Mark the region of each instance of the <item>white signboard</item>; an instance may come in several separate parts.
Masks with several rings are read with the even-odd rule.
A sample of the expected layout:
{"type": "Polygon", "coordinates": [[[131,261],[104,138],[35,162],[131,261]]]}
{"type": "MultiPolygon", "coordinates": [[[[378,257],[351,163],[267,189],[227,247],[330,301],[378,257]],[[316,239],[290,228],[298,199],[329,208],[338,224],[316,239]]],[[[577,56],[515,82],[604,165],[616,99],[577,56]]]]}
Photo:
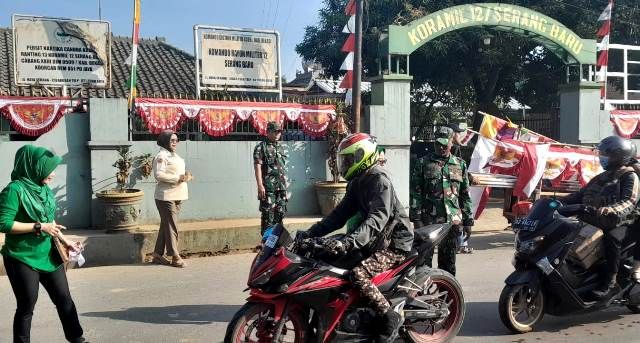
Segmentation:
{"type": "Polygon", "coordinates": [[[13,15],[15,83],[19,85],[28,85],[83,86],[99,88],[110,88],[111,55],[110,50],[110,26],[108,22],[37,17],[29,16],[13,15]]]}
{"type": "Polygon", "coordinates": [[[246,87],[277,88],[278,84],[277,76],[279,59],[278,36],[276,32],[218,28],[211,28],[200,32],[199,38],[201,47],[201,82],[204,87],[211,86],[216,87],[246,87]]]}

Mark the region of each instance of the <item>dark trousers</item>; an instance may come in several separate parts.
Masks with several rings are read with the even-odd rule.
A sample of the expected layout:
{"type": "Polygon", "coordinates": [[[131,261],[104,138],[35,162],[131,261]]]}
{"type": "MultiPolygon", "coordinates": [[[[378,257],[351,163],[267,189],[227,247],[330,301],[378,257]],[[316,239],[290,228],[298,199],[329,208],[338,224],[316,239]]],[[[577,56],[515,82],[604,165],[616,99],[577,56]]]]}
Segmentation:
{"type": "Polygon", "coordinates": [[[167,255],[174,257],[179,257],[178,240],[178,227],[177,229],[178,216],[181,206],[181,201],[164,201],[156,199],[155,202],[160,216],[161,222],[155,246],[154,252],[160,256],[164,255],[166,250],[167,255]]]}
{"type": "Polygon", "coordinates": [[[34,308],[38,298],[39,285],[41,282],[55,306],[62,324],[65,337],[69,342],[81,342],[83,330],[79,322],[77,311],[74,303],[71,297],[65,271],[63,267],[51,273],[39,272],[21,262],[10,257],[3,256],[4,266],[15,296],[17,304],[13,325],[13,343],[30,343],[30,331],[34,308]]]}
{"type": "MultiPolygon", "coordinates": [[[[453,226],[451,229],[438,246],[438,268],[446,271],[455,276],[456,274],[456,254],[458,247],[458,238],[460,234],[460,228],[453,226]]],[[[425,253],[425,264],[429,267],[433,267],[433,262],[434,248],[425,253]]]]}
{"type": "Polygon", "coordinates": [[[604,231],[604,240],[605,254],[607,269],[608,277],[618,273],[621,257],[622,250],[622,246],[626,236],[627,230],[627,226],[620,226],[613,229],[604,231]]]}

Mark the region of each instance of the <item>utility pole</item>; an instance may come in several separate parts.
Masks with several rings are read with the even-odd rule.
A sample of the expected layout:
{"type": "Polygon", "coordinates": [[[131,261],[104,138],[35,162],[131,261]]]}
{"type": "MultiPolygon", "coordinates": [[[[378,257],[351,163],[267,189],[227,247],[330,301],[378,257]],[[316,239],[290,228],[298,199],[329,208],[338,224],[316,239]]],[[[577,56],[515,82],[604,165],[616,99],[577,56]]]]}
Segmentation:
{"type": "Polygon", "coordinates": [[[362,38],[363,34],[362,30],[363,14],[363,0],[356,0],[355,31],[355,41],[353,73],[354,73],[353,92],[353,110],[355,131],[360,133],[361,129],[360,117],[361,113],[361,86],[362,64],[362,38]]]}
{"type": "Polygon", "coordinates": [[[98,0],[98,6],[99,18],[100,22],[102,20],[101,11],[101,0],[98,0]]]}

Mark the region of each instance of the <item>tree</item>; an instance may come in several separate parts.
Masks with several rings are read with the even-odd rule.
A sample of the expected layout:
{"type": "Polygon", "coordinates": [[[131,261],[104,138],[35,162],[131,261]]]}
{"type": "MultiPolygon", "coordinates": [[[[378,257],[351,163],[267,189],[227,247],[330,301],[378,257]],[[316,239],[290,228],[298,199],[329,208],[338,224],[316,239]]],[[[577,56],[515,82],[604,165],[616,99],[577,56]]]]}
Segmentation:
{"type": "MultiPolygon", "coordinates": [[[[414,121],[428,123],[433,116],[434,104],[438,102],[446,106],[457,106],[465,109],[484,110],[492,113],[500,114],[496,102],[515,97],[539,111],[548,110],[558,105],[557,89],[564,75],[564,63],[545,48],[540,48],[539,43],[525,37],[488,28],[469,28],[444,35],[424,45],[410,56],[411,73],[413,77],[413,104],[426,119],[414,121]],[[491,37],[492,44],[485,46],[483,41],[486,36],[491,37]]],[[[391,24],[405,25],[430,13],[456,5],[480,2],[476,1],[445,0],[428,2],[420,0],[365,0],[363,62],[365,75],[377,75],[377,48],[378,33],[391,24]]],[[[319,14],[320,20],[317,25],[306,27],[303,41],[296,46],[296,51],[305,58],[319,62],[325,69],[327,76],[337,76],[341,74],[339,69],[345,55],[340,50],[346,37],[341,31],[348,18],[343,13],[347,0],[326,0],[319,14]]],[[[599,25],[597,18],[607,4],[606,0],[522,0],[501,2],[523,6],[545,14],[559,21],[582,37],[594,39],[599,25]]],[[[614,12],[614,28],[613,41],[622,43],[637,42],[639,38],[637,19],[640,12],[634,0],[618,0],[614,12]]]]}

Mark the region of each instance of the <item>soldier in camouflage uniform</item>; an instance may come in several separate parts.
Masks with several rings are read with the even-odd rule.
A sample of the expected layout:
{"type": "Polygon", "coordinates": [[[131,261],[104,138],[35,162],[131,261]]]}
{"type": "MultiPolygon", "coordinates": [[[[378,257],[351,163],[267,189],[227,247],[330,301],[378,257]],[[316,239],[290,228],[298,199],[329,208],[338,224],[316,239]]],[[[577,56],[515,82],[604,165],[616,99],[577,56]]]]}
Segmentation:
{"type": "MultiPolygon", "coordinates": [[[[470,232],[474,223],[471,210],[471,200],[469,194],[469,184],[466,163],[462,159],[451,154],[451,149],[453,142],[453,130],[448,127],[440,127],[436,134],[436,146],[435,153],[430,153],[416,161],[412,171],[410,183],[410,216],[415,228],[430,224],[451,223],[455,225],[438,247],[438,268],[445,270],[455,276],[456,270],[455,264],[458,239],[463,225],[465,232],[470,232]]],[[[433,251],[428,252],[425,260],[427,266],[432,267],[433,251]]]]}
{"type": "Polygon", "coordinates": [[[282,223],[284,217],[287,209],[287,181],[285,171],[285,166],[287,157],[284,153],[283,148],[278,142],[281,136],[282,128],[280,124],[276,122],[269,122],[267,125],[267,140],[258,143],[254,150],[254,168],[258,192],[258,198],[260,201],[259,209],[261,213],[261,235],[269,227],[278,223],[282,223]]]}

